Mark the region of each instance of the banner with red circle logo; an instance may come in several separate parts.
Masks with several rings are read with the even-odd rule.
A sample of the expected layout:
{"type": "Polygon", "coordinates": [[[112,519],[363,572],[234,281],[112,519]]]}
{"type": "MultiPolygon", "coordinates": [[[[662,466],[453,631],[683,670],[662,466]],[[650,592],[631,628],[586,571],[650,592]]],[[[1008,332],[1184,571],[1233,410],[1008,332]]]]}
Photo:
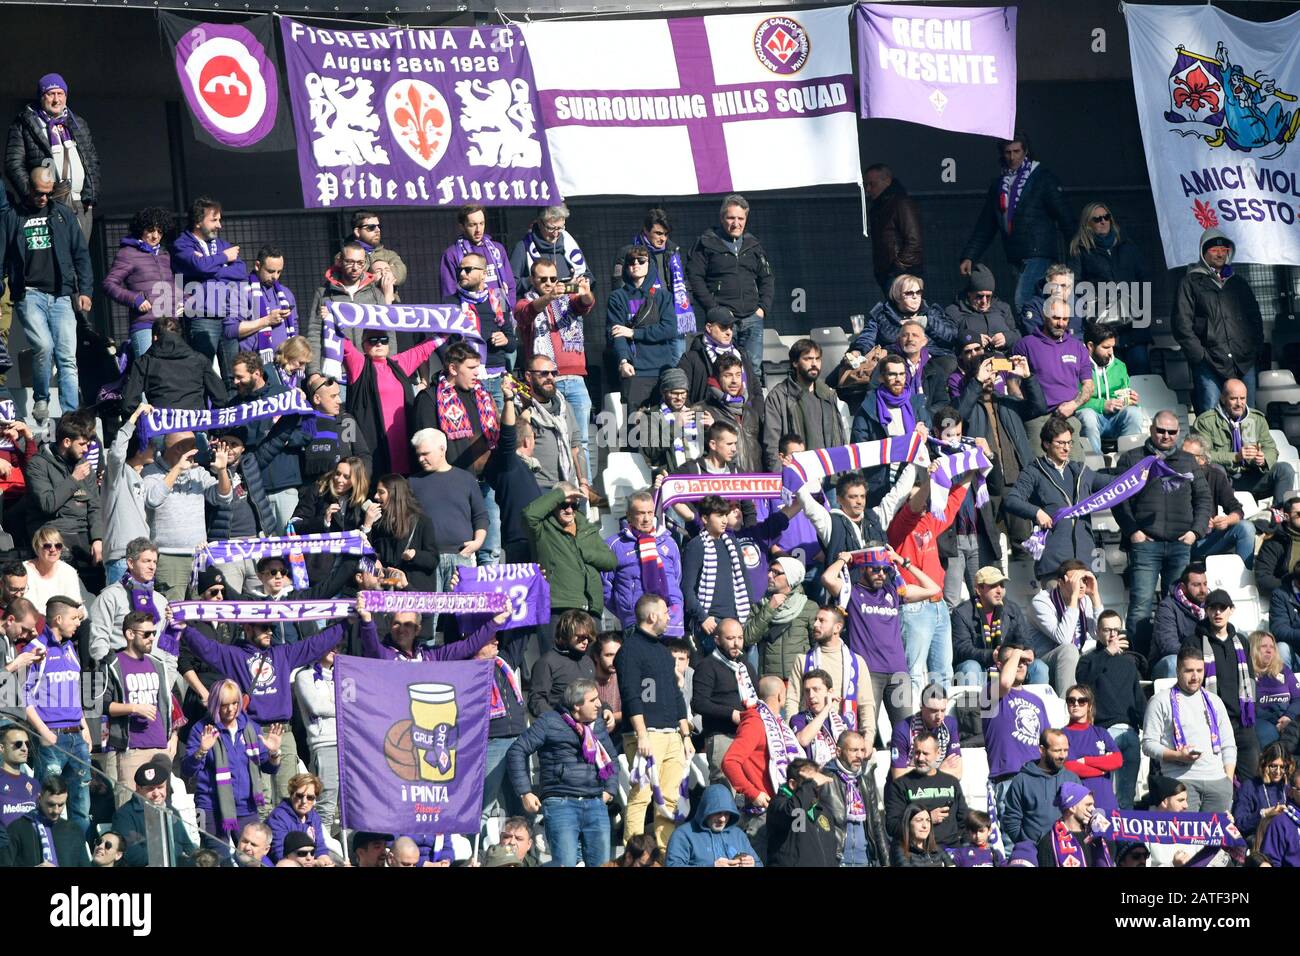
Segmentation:
{"type": "Polygon", "coordinates": [[[199,23],[162,12],[159,17],[164,36],[175,51],[175,67],[199,139],[214,147],[235,150],[286,150],[294,147],[286,110],[281,109],[273,24],[269,16],[257,17],[240,24],[199,23]]]}

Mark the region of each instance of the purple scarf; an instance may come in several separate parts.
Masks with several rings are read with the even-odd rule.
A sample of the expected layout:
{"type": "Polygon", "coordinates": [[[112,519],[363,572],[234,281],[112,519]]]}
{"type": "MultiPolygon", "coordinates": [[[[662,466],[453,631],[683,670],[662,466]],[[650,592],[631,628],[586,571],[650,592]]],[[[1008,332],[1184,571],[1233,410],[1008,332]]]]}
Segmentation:
{"type": "Polygon", "coordinates": [[[1228,425],[1231,431],[1231,450],[1235,453],[1240,453],[1243,446],[1243,441],[1241,429],[1242,425],[1249,416],[1249,411],[1239,420],[1231,419],[1220,405],[1215,405],[1215,411],[1228,425]]]}
{"type": "Polygon", "coordinates": [[[1015,213],[1027,179],[1038,166],[1038,162],[1025,159],[1015,172],[1008,172],[1002,177],[1001,184],[1000,206],[1003,213],[1006,231],[1008,235],[1012,232],[1015,213]]]}
{"type": "Polygon", "coordinates": [[[616,766],[603,746],[596,738],[590,724],[579,724],[569,713],[561,713],[562,719],[573,729],[577,732],[581,739],[581,753],[585,762],[594,766],[601,781],[607,780],[616,770],[616,766]]]}
{"type": "MultiPolygon", "coordinates": [[[[1084,614],[1081,606],[1075,606],[1078,614],[1078,621],[1073,642],[1075,646],[1081,649],[1086,636],[1086,623],[1084,614]]],[[[1053,588],[1051,595],[1051,600],[1058,619],[1064,619],[1066,612],[1064,600],[1061,596],[1059,588],[1053,588]]]]}
{"type": "Polygon", "coordinates": [[[1186,597],[1184,592],[1182,582],[1176,584],[1171,593],[1173,594],[1176,603],[1181,606],[1190,613],[1195,620],[1200,621],[1205,619],[1206,612],[1204,607],[1196,604],[1186,597]]]}
{"type": "Polygon", "coordinates": [[[901,413],[904,437],[915,433],[915,414],[911,403],[912,395],[910,388],[905,388],[900,395],[895,396],[886,388],[881,386],[876,389],[875,405],[878,419],[887,431],[893,409],[898,409],[901,413]]]}
{"type": "Polygon", "coordinates": [[[915,371],[911,369],[909,361],[904,357],[907,376],[905,391],[912,394],[923,394],[923,378],[925,368],[930,356],[927,345],[921,349],[915,371]]]}
{"type": "MultiPolygon", "coordinates": [[[[493,242],[485,231],[480,245],[486,253],[485,257],[493,267],[491,275],[495,277],[490,285],[505,294],[510,292],[504,288],[504,277],[506,269],[503,259],[501,250],[497,243],[493,242]]],[[[466,237],[460,236],[454,244],[459,252],[458,261],[468,255],[483,255],[469,241],[466,237]]]]}
{"type": "MultiPolygon", "coordinates": [[[[690,334],[696,332],[696,320],[687,291],[685,272],[679,251],[674,251],[666,257],[669,274],[667,278],[672,288],[675,312],[677,319],[677,330],[679,334],[690,334]]],[[[639,233],[632,241],[631,245],[644,247],[656,253],[663,253],[667,246],[666,241],[663,246],[655,247],[644,234],[639,233]]]]}
{"type": "Polygon", "coordinates": [[[74,139],[73,131],[76,127],[75,121],[67,108],[57,115],[52,116],[43,109],[37,113],[44,122],[49,143],[52,148],[74,139]]]}
{"type": "MultiPolygon", "coordinates": [[[[1170,689],[1171,717],[1173,728],[1173,737],[1174,749],[1179,749],[1187,744],[1186,737],[1182,725],[1179,712],[1182,691],[1176,686],[1170,689]]],[[[1222,742],[1216,713],[1204,688],[1200,688],[1197,692],[1204,706],[1211,737],[1212,751],[1217,754],[1221,752],[1222,742]]]]}

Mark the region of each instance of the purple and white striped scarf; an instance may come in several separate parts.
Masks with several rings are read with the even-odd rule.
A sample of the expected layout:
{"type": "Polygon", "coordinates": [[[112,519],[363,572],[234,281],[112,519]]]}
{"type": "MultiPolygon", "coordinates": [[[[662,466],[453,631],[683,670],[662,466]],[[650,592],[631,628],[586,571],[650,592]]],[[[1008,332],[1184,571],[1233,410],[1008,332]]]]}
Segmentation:
{"type": "Polygon", "coordinates": [[[278,417],[287,414],[300,414],[314,417],[316,413],[301,390],[292,390],[233,406],[201,411],[159,408],[139,419],[139,434],[142,442],[147,442],[158,436],[178,432],[221,432],[252,422],[278,417]]]}
{"type": "Polygon", "coordinates": [[[585,762],[594,766],[601,781],[607,780],[616,770],[616,766],[606,750],[596,737],[590,724],[579,724],[569,713],[561,713],[562,718],[581,738],[581,753],[585,762]]]}
{"type": "MultiPolygon", "coordinates": [[[[1229,639],[1235,652],[1238,681],[1238,694],[1240,721],[1243,727],[1255,726],[1256,684],[1251,672],[1245,641],[1240,635],[1234,632],[1229,639]]],[[[1202,647],[1205,663],[1204,688],[1211,693],[1218,694],[1217,668],[1212,646],[1208,636],[1203,636],[1202,647]]]]}
{"type": "Polygon", "coordinates": [[[357,609],[375,613],[387,613],[410,612],[421,614],[496,614],[509,608],[509,602],[506,592],[418,592],[360,591],[357,595],[357,609]]]}
{"type": "Polygon", "coordinates": [[[795,493],[811,481],[821,483],[824,479],[847,471],[860,470],[881,465],[910,463],[927,466],[930,462],[929,456],[919,435],[914,433],[908,436],[803,451],[793,455],[791,464],[785,467],[782,474],[783,486],[795,493]]]}
{"type": "Polygon", "coordinates": [[[379,329],[391,332],[415,332],[428,334],[441,346],[454,334],[459,334],[478,349],[480,360],[486,361],[486,347],[477,312],[471,306],[394,304],[384,305],[336,301],[327,304],[327,313],[322,322],[322,346],[321,369],[324,375],[346,382],[343,360],[344,349],[340,329],[379,329]]]}
{"type": "Polygon", "coordinates": [[[792,730],[765,702],[761,701],[756,706],[756,710],[762,722],[767,745],[768,761],[768,776],[774,793],[787,782],[789,764],[793,760],[805,756],[792,730]]]}
{"type": "MultiPolygon", "coordinates": [[[[980,508],[990,501],[986,480],[993,467],[982,449],[971,440],[963,439],[960,450],[937,459],[937,469],[931,476],[930,514],[941,520],[945,519],[948,500],[952,486],[960,475],[973,470],[978,472],[972,483],[975,508],[980,508]]],[[[937,447],[944,449],[943,443],[935,442],[937,447]]]]}
{"type": "MultiPolygon", "coordinates": [[[[1221,752],[1222,743],[1217,714],[1203,686],[1194,696],[1199,696],[1204,708],[1211,737],[1212,751],[1217,754],[1221,752]]],[[[1173,737],[1174,749],[1181,749],[1187,742],[1180,716],[1180,700],[1183,692],[1177,686],[1170,688],[1171,719],[1173,727],[1173,737]]]]}
{"type": "Polygon", "coordinates": [[[169,607],[176,621],[201,621],[217,623],[270,623],[333,620],[347,617],[355,609],[356,601],[351,599],[244,601],[192,601],[170,602],[169,607]]]}
{"type": "Polygon", "coordinates": [[[689,772],[683,772],[675,809],[670,811],[660,783],[660,775],[654,758],[642,756],[638,752],[629,769],[629,781],[634,786],[649,786],[656,814],[677,824],[684,823],[690,817],[691,806],[689,792],[689,772]]]}
{"type": "MultiPolygon", "coordinates": [[[[1103,488],[1075,504],[1060,509],[1052,516],[1054,528],[1066,520],[1081,518],[1099,511],[1108,509],[1144,490],[1152,476],[1160,480],[1164,490],[1167,494],[1194,478],[1193,474],[1176,472],[1161,456],[1152,455],[1143,459],[1103,488]]],[[[1034,531],[1023,544],[1023,549],[1036,560],[1041,558],[1051,529],[1039,529],[1034,531]]]]}
{"type": "MultiPolygon", "coordinates": [[[[282,340],[298,336],[297,315],[290,302],[287,290],[277,281],[273,281],[269,287],[263,286],[261,281],[250,283],[249,294],[254,304],[251,311],[257,319],[266,315],[273,309],[290,309],[290,313],[278,327],[269,327],[260,330],[253,335],[255,349],[265,363],[270,363],[274,355],[273,338],[278,328],[282,340]]],[[[246,342],[247,338],[240,343],[246,342]]]]}
{"type": "MultiPolygon", "coordinates": [[[[666,279],[672,287],[674,306],[677,319],[677,330],[679,334],[690,334],[696,332],[697,326],[695,317],[687,290],[685,274],[679,249],[668,255],[667,260],[669,275],[666,279]]],[[[632,239],[631,245],[644,247],[656,253],[662,253],[667,246],[655,247],[642,232],[632,239]]]]}
{"type": "Polygon", "coordinates": [[[192,570],[191,587],[196,587],[198,575],[206,568],[216,564],[227,564],[250,560],[255,562],[265,557],[281,557],[306,554],[342,554],[373,555],[374,551],[362,531],[346,531],[294,536],[233,539],[209,542],[196,550],[192,570]]]}

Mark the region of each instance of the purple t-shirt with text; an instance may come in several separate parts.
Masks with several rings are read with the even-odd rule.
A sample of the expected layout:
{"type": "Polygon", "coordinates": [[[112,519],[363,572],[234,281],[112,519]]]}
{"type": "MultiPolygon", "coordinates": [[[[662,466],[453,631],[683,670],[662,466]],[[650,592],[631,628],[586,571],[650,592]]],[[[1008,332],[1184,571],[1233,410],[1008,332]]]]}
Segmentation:
{"type": "MultiPolygon", "coordinates": [[[[151,659],[147,658],[136,660],[123,653],[118,655],[118,662],[123,674],[125,699],[122,703],[147,705],[158,707],[160,681],[158,673],[151,659]]],[[[129,746],[131,750],[162,748],[167,745],[162,714],[158,714],[152,721],[137,715],[129,717],[129,746]]]]}
{"type": "Polygon", "coordinates": [[[0,768],[0,826],[7,828],[12,821],[36,808],[36,801],[40,786],[34,778],[25,774],[11,774],[0,768]]]}
{"type": "Polygon", "coordinates": [[[856,584],[852,587],[848,609],[848,642],[852,651],[863,658],[871,674],[890,674],[908,671],[901,635],[901,621],[899,615],[900,600],[895,584],[887,582],[878,592],[872,592],[862,585],[856,584]]]}
{"type": "Polygon", "coordinates": [[[1092,379],[1091,357],[1086,344],[1067,334],[1060,342],[1051,339],[1041,331],[1025,337],[1013,348],[1012,354],[1027,356],[1032,374],[1038,378],[1048,407],[1053,408],[1076,397],[1082,384],[1092,379]]]}
{"type": "Polygon", "coordinates": [[[1022,689],[1014,688],[995,705],[995,715],[982,719],[988,765],[988,778],[995,778],[1019,772],[1026,764],[1040,758],[1040,733],[1049,726],[1046,710],[1037,696],[1022,689]]]}

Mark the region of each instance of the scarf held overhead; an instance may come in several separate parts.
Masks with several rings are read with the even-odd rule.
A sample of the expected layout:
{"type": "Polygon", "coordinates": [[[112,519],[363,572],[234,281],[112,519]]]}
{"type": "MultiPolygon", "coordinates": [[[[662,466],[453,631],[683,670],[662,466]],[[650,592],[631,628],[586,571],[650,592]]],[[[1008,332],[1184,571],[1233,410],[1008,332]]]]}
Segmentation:
{"type": "Polygon", "coordinates": [[[257,601],[191,601],[173,602],[168,605],[176,621],[201,621],[217,623],[269,623],[332,620],[347,617],[355,609],[356,601],[349,599],[332,599],[328,600],[282,601],[271,600],[257,601]]]}
{"type": "Polygon", "coordinates": [[[907,436],[797,452],[792,458],[792,463],[783,470],[782,479],[784,487],[795,493],[810,482],[820,483],[826,478],[848,471],[859,470],[880,465],[913,463],[928,467],[930,461],[924,442],[917,433],[907,436]]]}
{"type": "Polygon", "coordinates": [[[418,592],[360,591],[357,595],[357,609],[373,613],[413,612],[419,614],[496,614],[509,609],[509,600],[506,594],[501,592],[464,593],[460,592],[418,592]]]}
{"type": "Polygon", "coordinates": [[[339,554],[374,555],[364,532],[354,531],[262,538],[247,538],[208,542],[196,551],[192,570],[191,587],[196,587],[198,575],[206,568],[215,564],[229,564],[249,560],[256,562],[264,557],[281,557],[308,554],[339,554]]]}
{"type": "Polygon", "coordinates": [[[230,407],[197,411],[161,408],[154,410],[139,420],[140,441],[147,442],[158,436],[178,432],[222,432],[249,423],[289,414],[316,415],[301,390],[292,390],[230,407]]]}
{"type": "Polygon", "coordinates": [[[930,513],[941,520],[945,518],[948,499],[953,485],[959,476],[972,470],[978,473],[973,481],[974,505],[979,508],[990,502],[986,479],[992,468],[992,464],[982,449],[972,441],[964,441],[960,450],[937,459],[938,468],[931,476],[931,490],[930,513]]]}
{"type": "Polygon", "coordinates": [[[728,500],[773,500],[782,498],[782,480],[780,476],[768,474],[732,474],[716,476],[702,476],[670,475],[665,478],[657,493],[656,511],[662,512],[675,503],[696,500],[713,494],[728,500]]]}
{"type": "Polygon", "coordinates": [[[326,304],[327,311],[322,324],[322,372],[330,377],[345,381],[341,329],[379,329],[391,332],[427,333],[441,346],[454,335],[461,335],[478,349],[481,362],[486,360],[486,347],[477,312],[472,306],[433,306],[404,304],[384,305],[337,301],[326,304]]]}

